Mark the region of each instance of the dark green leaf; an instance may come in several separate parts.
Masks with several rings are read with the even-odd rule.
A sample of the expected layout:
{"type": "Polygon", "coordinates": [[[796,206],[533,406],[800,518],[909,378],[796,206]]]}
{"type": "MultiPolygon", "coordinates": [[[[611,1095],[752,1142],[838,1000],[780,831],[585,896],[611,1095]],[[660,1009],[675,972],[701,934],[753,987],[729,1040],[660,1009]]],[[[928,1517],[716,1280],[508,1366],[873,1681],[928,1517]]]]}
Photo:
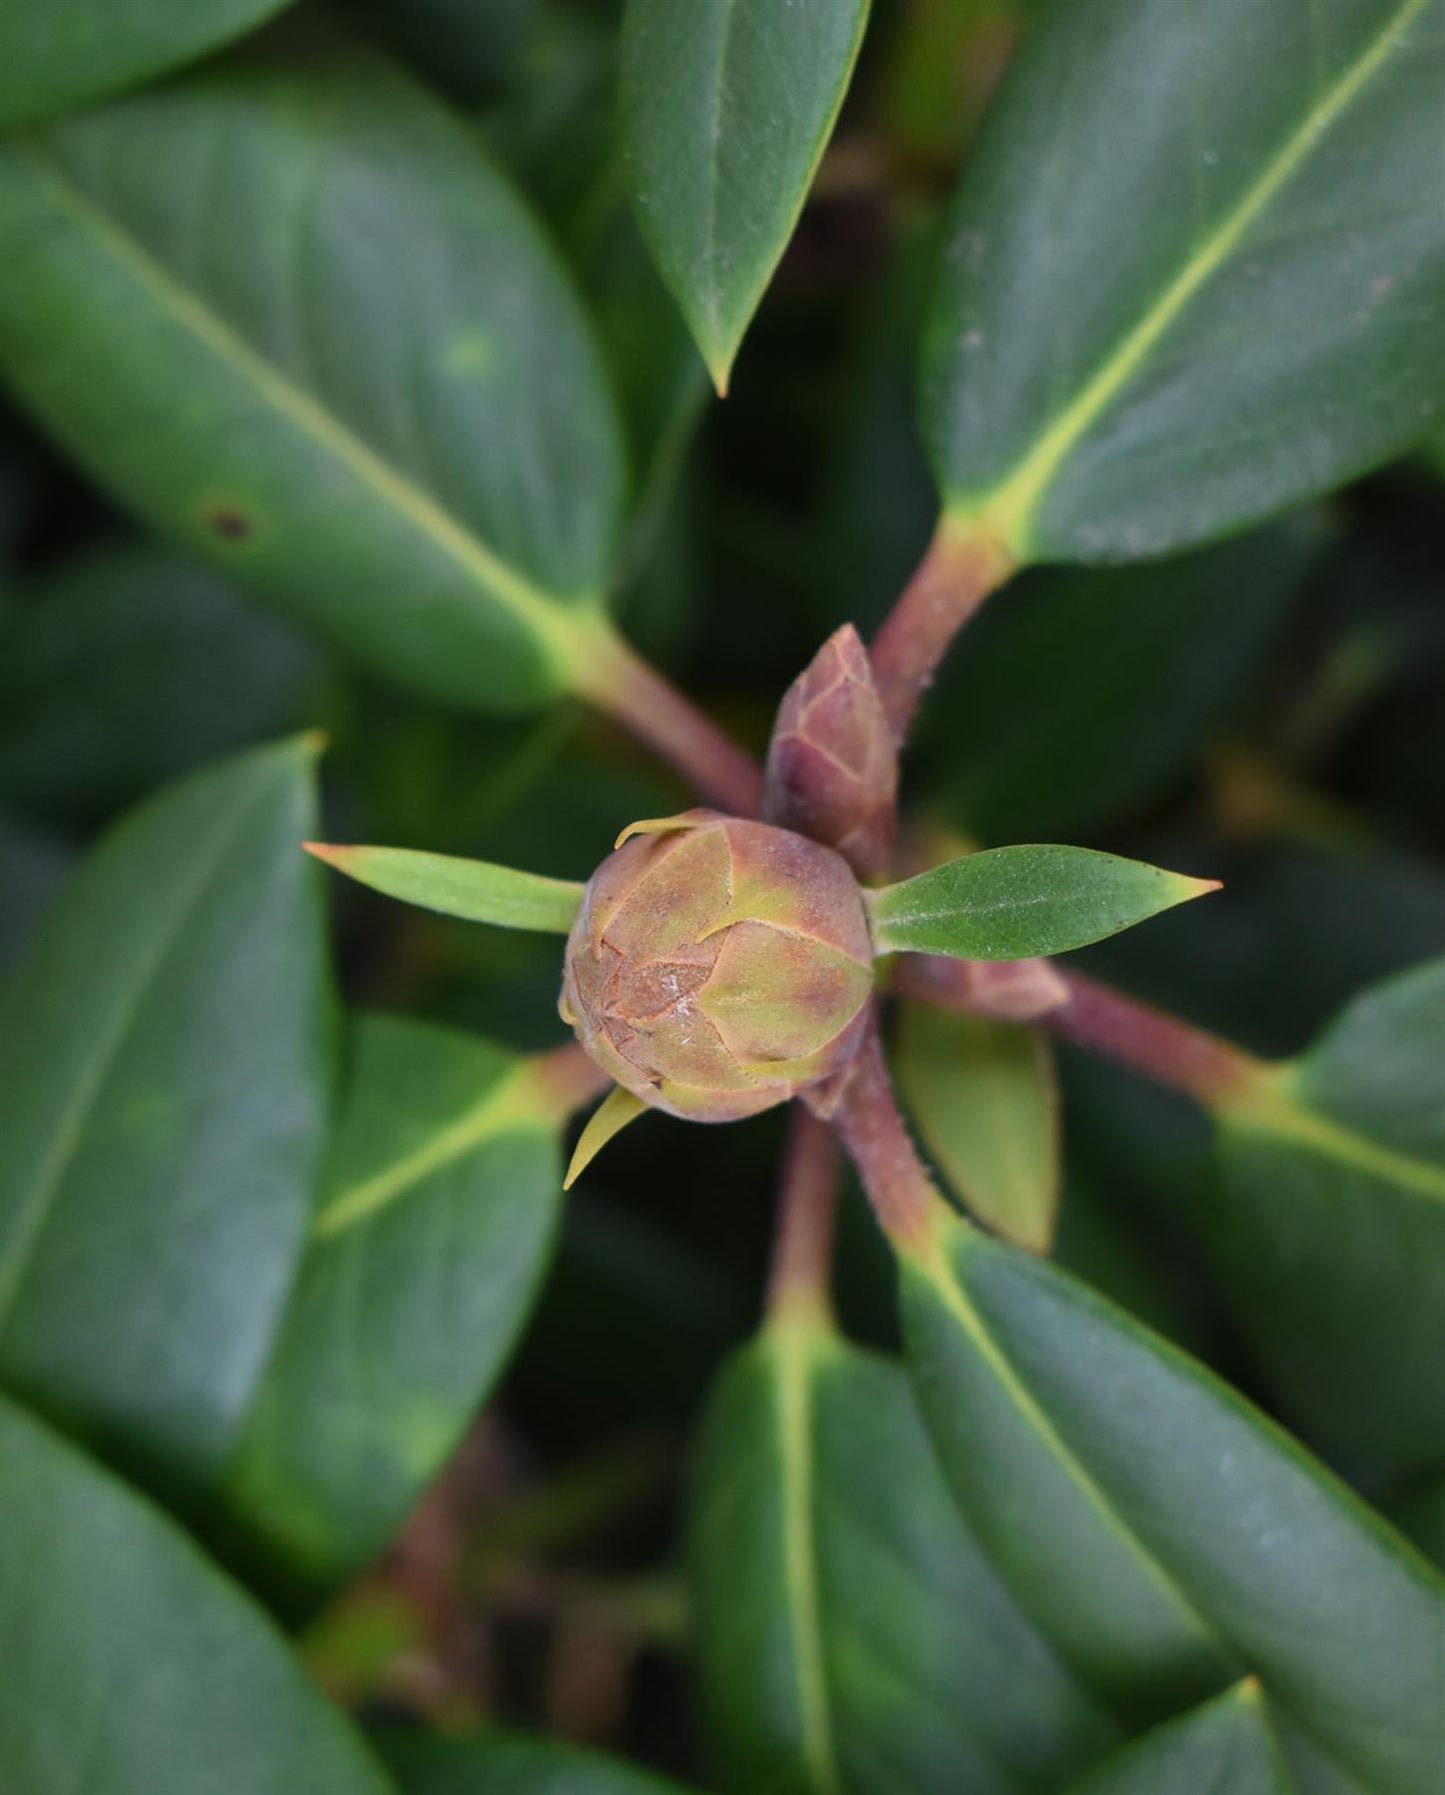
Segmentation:
{"type": "Polygon", "coordinates": [[[446,1460],[504,1364],[530,1308],[549,1252],[559,1206],[561,1101],[548,1093],[534,1065],[492,1045],[422,1023],[374,1016],[357,1028],[349,1087],[326,1169],[310,1243],[230,1478],[228,1504],[243,1530],[314,1585],[337,1580],[356,1569],[384,1543],[446,1460]]]}
{"type": "Polygon", "coordinates": [[[41,0],[40,5],[17,0],[0,11],[0,127],[33,122],[61,109],[138,82],[198,56],[237,36],[284,9],[290,0],[120,0],[41,0]]]}
{"type": "Polygon", "coordinates": [[[279,608],[329,633],[380,670],[456,702],[523,709],[596,674],[608,638],[601,610],[621,503],[622,447],[595,351],[569,286],[523,209],[464,128],[386,64],[323,39],[292,67],[241,56],[0,150],[0,237],[7,273],[0,299],[0,366],[21,398],[95,475],[142,514],[251,582],[279,608]]]}
{"type": "Polygon", "coordinates": [[[1061,1174],[1057,1083],[1049,1043],[1038,1031],[1015,1024],[911,1004],[905,1008],[895,1061],[897,1081],[926,1147],[950,1185],[974,1215],[999,1234],[1034,1251],[1049,1251],[1058,1210],[1061,1174]]]}
{"type": "Polygon", "coordinates": [[[0,1639],[5,1645],[6,1674],[0,1681],[0,1761],[12,1795],[45,1795],[82,1788],[88,1795],[192,1795],[207,1784],[235,1795],[384,1795],[388,1784],[352,1732],[290,1657],[284,1641],[244,1594],[222,1577],[168,1521],[18,1408],[0,1399],[0,1639]]]}
{"type": "Polygon", "coordinates": [[[1310,1051],[1254,1099],[1219,1118],[1220,1179],[1212,1220],[1229,1293],[1240,1307],[1267,1368],[1291,1407],[1320,1439],[1398,1474],[1445,1463],[1445,1085],[1445,967],[1444,958],[1387,981],[1356,1000],[1310,1051]]]}
{"type": "Polygon", "coordinates": [[[466,920],[517,929],[565,934],[569,931],[585,894],[585,886],[482,861],[400,849],[307,843],[308,851],[341,873],[400,901],[466,920]]]}
{"type": "Polygon", "coordinates": [[[704,1700],[728,1787],[776,1795],[955,1795],[1003,1795],[1051,1786],[1109,1749],[1116,1731],[1078,1687],[1009,1596],[952,1505],[935,1466],[902,1372],[800,1319],[774,1325],[729,1364],[711,1402],[697,1470],[692,1553],[704,1700]]]}
{"type": "Polygon", "coordinates": [[[1142,1718],[1172,1713],[1246,1672],[1259,1675],[1289,1753],[1323,1765],[1329,1788],[1369,1789],[1372,1795],[1431,1795],[1445,1760],[1445,1583],[1368,1509],[1222,1383],[1062,1273],[953,1220],[941,1221],[935,1251],[904,1262],[905,1325],[925,1415],[953,1487],[991,1556],[1069,1660],[1121,1709],[1142,1718]]]}
{"type": "Polygon", "coordinates": [[[312,822],[312,744],[295,742],[252,752],[173,787],[118,825],[59,898],[6,989],[0,1009],[0,1384],[164,1479],[204,1485],[220,1473],[250,1400],[303,1243],[322,1136],[326,1088],[324,947],[317,874],[296,847],[312,822]]]}
{"type": "Polygon", "coordinates": [[[502,1734],[450,1738],[397,1733],[383,1735],[378,1743],[403,1795],[682,1795],[678,1785],[598,1754],[549,1741],[502,1734]]]}
{"type": "Polygon", "coordinates": [[[18,955],[70,869],[72,854],[66,844],[47,832],[0,812],[0,974],[18,955]]]}
{"type": "Polygon", "coordinates": [[[1070,1788],[1067,1795],[1207,1795],[1296,1795],[1271,1731],[1257,1685],[1246,1683],[1185,1717],[1160,1728],[1130,1746],[1070,1788]]]}
{"type": "Polygon", "coordinates": [[[1093,850],[1053,845],[1026,845],[976,852],[866,896],[878,952],[915,951],[986,960],[1020,959],[1061,953],[1093,943],[1217,888],[1217,882],[1196,879],[1093,850]]]}
{"type": "Polygon", "coordinates": [[[1441,417],[1445,355],[1436,321],[1445,299],[1445,108],[1445,8],[1439,0],[1221,0],[1202,11],[1190,0],[1078,0],[1047,9],[992,112],[958,200],[924,355],[927,429],[948,512],[982,521],[1022,559],[1125,560],[1199,542],[1321,492],[1410,446],[1441,417]]]}
{"type": "Polygon", "coordinates": [[[739,343],[791,235],[846,92],[867,20],[868,0],[813,0],[807,5],[777,5],[774,0],[694,0],[683,23],[672,0],[629,0],[624,24],[621,85],[623,131],[635,206],[663,274],[680,303],[719,389],[725,391],[739,343]]]}

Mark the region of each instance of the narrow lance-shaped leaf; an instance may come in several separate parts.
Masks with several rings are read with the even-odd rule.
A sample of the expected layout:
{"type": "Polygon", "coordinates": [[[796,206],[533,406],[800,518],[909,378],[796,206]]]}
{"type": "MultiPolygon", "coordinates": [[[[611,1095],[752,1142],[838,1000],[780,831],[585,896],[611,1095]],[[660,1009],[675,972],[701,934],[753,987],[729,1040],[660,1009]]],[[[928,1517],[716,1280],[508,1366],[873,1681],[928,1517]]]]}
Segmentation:
{"type": "Polygon", "coordinates": [[[309,842],[304,844],[309,852],[349,878],[408,904],[468,920],[509,928],[566,934],[570,929],[585,894],[585,886],[485,862],[432,853],[368,846],[342,846],[309,842]]]}
{"type": "Polygon", "coordinates": [[[1086,849],[1051,845],[1024,845],[977,852],[866,895],[877,952],[913,951],[984,960],[1020,959],[1063,953],[1106,938],[1172,907],[1219,888],[1217,881],[1196,879],[1138,862],[1086,849]]]}
{"type": "Polygon", "coordinates": [[[1259,1685],[1249,1680],[1202,1707],[1145,1735],[1068,1788],[1067,1795],[1204,1795],[1204,1791],[1217,1791],[1219,1795],[1297,1795],[1272,1732],[1259,1685]]]}
{"type": "Polygon", "coordinates": [[[1046,10],[995,104],[954,209],[923,360],[927,435],[948,514],[991,531],[1017,559],[1129,560],[1202,541],[1315,495],[1406,448],[1437,426],[1445,401],[1445,345],[1436,323],[1445,298],[1445,108],[1445,3],[1425,0],[1216,0],[1203,10],[1191,0],[1080,0],[1046,10]]]}
{"type": "Polygon", "coordinates": [[[1445,1759],[1445,1582],[1354,1495],[1220,1381],[1064,1274],[957,1221],[941,1217],[930,1241],[903,1258],[905,1330],[921,1401],[945,1471],[991,1557],[1068,1660],[1118,1707],[1138,1719],[1163,1718],[1247,1672],[1260,1678],[1291,1768],[1309,1765],[1327,1788],[1369,1789],[1372,1795],[1430,1795],[1445,1759]]]}
{"type": "Polygon", "coordinates": [[[0,147],[0,369],[18,397],[105,486],[153,523],[230,569],[283,611],[328,634],[383,673],[462,704],[521,710],[604,673],[615,642],[602,615],[623,491],[620,434],[593,342],[567,279],[524,209],[472,136],[443,108],[382,61],[316,32],[284,67],[255,49],[0,147]]]}
{"type": "Polygon", "coordinates": [[[94,852],[59,899],[0,999],[0,1385],[165,1481],[205,1486],[219,1476],[249,1404],[305,1238],[328,1092],[325,953],[317,874],[295,846],[314,820],[310,741],[255,750],[170,788],[125,819],[94,852]]]}
{"type": "Polygon", "coordinates": [[[624,141],[638,217],[665,279],[677,297],[720,392],[725,390],[742,336],[790,237],[842,103],[867,22],[868,0],[807,0],[807,4],[777,4],[775,0],[691,0],[684,15],[671,0],[629,0],[624,23],[621,88],[624,141]]]}
{"type": "Polygon", "coordinates": [[[0,1640],[5,1647],[6,1675],[0,1682],[0,1761],[14,1795],[83,1788],[90,1795],[192,1795],[213,1771],[229,1795],[385,1795],[390,1786],[351,1728],[296,1664],[285,1641],[245,1593],[225,1579],[169,1521],[19,1408],[0,1398],[0,1640]]]}

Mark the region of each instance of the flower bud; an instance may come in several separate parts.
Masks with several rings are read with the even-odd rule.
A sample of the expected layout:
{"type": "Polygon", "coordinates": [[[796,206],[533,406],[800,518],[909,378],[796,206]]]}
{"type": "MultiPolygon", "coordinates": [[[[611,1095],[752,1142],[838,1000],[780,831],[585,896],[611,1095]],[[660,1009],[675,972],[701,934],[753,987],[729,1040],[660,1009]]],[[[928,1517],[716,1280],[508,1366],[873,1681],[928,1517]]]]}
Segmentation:
{"type": "Polygon", "coordinates": [[[868,872],[879,870],[890,840],[898,780],[897,751],[866,651],[853,625],[837,630],[789,689],[779,709],[767,761],[766,814],[769,820],[836,849],[854,865],[868,872]]]}
{"type": "Polygon", "coordinates": [[[872,948],[860,889],[848,865],[833,851],[783,829],[699,810],[671,820],[634,825],[594,874],[568,942],[560,1011],[592,1058],[620,1084],[650,1105],[699,1121],[726,1121],[756,1113],[817,1085],[848,1065],[863,1029],[873,981],[872,948]]]}

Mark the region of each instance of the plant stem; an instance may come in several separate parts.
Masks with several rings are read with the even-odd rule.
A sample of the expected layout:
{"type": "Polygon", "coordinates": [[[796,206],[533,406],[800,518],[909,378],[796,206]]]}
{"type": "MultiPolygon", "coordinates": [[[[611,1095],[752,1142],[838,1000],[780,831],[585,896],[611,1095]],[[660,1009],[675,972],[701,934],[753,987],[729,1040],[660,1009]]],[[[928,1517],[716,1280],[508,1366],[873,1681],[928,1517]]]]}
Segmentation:
{"type": "Polygon", "coordinates": [[[875,1022],[862,1046],[833,1124],[857,1169],[880,1226],[891,1241],[901,1249],[916,1253],[926,1250],[932,1237],[934,1213],[941,1199],[911,1140],[895,1099],[875,1022]]]}
{"type": "Polygon", "coordinates": [[[588,635],[586,651],[577,656],[573,676],[574,690],[658,752],[705,797],[729,814],[753,818],[762,811],[763,775],[759,763],[669,682],[603,621],[588,635]]]}
{"type": "Polygon", "coordinates": [[[1220,1112],[1234,1106],[1272,1074],[1269,1064],[1234,1044],[1090,978],[1045,962],[1054,984],[1052,997],[1040,978],[1038,961],[989,963],[987,979],[978,978],[976,963],[912,954],[901,959],[895,987],[905,997],[1013,1021],[1026,1020],[1186,1094],[1211,1111],[1220,1112]],[[1018,1001],[1026,983],[1029,1002],[1018,1001]]]}
{"type": "Polygon", "coordinates": [[[992,591],[1005,582],[1015,569],[1010,556],[994,536],[975,525],[960,525],[944,517],[920,565],[874,639],[871,652],[875,676],[896,741],[902,745],[920,701],[957,633],[992,591]]]}
{"type": "Polygon", "coordinates": [[[830,1312],[829,1285],[841,1163],[839,1144],[828,1126],[799,1102],[792,1107],[787,1148],[783,1164],[767,1304],[770,1318],[806,1313],[810,1319],[828,1319],[830,1312]]]}
{"type": "Polygon", "coordinates": [[[531,1061],[529,1066],[530,1088],[543,1110],[565,1120],[606,1092],[613,1084],[611,1077],[596,1064],[577,1043],[569,1043],[531,1061]]]}

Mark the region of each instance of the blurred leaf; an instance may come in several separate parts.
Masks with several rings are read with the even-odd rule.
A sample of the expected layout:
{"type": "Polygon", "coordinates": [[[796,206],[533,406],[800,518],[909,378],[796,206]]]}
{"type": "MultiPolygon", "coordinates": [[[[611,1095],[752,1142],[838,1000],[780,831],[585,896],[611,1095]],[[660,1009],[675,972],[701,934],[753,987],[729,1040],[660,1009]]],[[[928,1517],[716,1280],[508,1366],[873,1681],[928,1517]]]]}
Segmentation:
{"type": "Polygon", "coordinates": [[[1408,448],[1439,420],[1445,369],[1436,317],[1445,298],[1445,215],[1435,200],[1445,174],[1441,0],[1217,0],[1205,17],[1190,0],[1081,0],[1047,9],[1009,76],[985,127],[957,202],[924,356],[928,438],[949,513],[984,520],[1024,559],[1128,560],[1207,540],[1315,495],[1408,448]]]}
{"type": "Polygon", "coordinates": [[[1080,833],[1155,796],[1200,748],[1254,679],[1326,535],[1317,516],[1309,514],[1213,549],[1161,565],[1124,570],[1047,572],[1029,580],[970,625],[966,652],[955,656],[929,709],[952,809],[962,827],[984,842],[1017,835],[1080,833]]]}
{"type": "Polygon", "coordinates": [[[550,1250],[559,1207],[562,1102],[549,1094],[531,1063],[491,1044],[418,1022],[375,1015],[358,1023],[349,1085],[326,1165],[310,1241],[229,1479],[228,1505],[244,1530],[312,1583],[336,1582],[360,1567],[386,1541],[449,1456],[500,1372],[530,1309],[550,1250]]]}
{"type": "Polygon", "coordinates": [[[920,1005],[906,1005],[894,1065],[899,1086],[926,1147],[950,1185],[975,1216],[1004,1237],[1039,1253],[1050,1250],[1058,1211],[1061,1174],[1057,1084],[1049,1042],[1035,1029],[920,1005]]]}
{"type": "Polygon", "coordinates": [[[640,221],[669,287],[675,294],[719,389],[725,391],[738,346],[793,231],[847,90],[867,20],[868,0],[814,0],[814,4],[777,6],[769,0],[696,0],[686,28],[680,29],[672,0],[628,0],[622,44],[621,108],[632,192],[640,221]]]}
{"type": "Polygon", "coordinates": [[[1205,1791],[1218,1791],[1220,1795],[1296,1795],[1296,1786],[1288,1774],[1270,1730],[1257,1687],[1247,1682],[1191,1713],[1152,1732],[1070,1787],[1067,1795],[1205,1795],[1205,1791]]]}
{"type": "Polygon", "coordinates": [[[287,630],[237,603],[224,584],[177,555],[142,547],[122,547],[85,555],[23,589],[0,618],[0,795],[26,808],[92,817],[196,766],[298,724],[303,682],[314,669],[314,660],[287,630]]]}
{"type": "Polygon", "coordinates": [[[378,1742],[402,1795],[682,1795],[680,1786],[617,1760],[555,1742],[497,1733],[466,1737],[430,1736],[398,1732],[382,1734],[378,1742]]]}
{"type": "Polygon", "coordinates": [[[19,0],[0,11],[0,127],[31,123],[57,111],[141,81],[197,57],[238,36],[284,9],[290,0],[145,0],[145,4],[113,4],[108,0],[44,0],[35,6],[19,0]]]}
{"type": "Polygon", "coordinates": [[[728,1787],[784,1795],[1000,1794],[1051,1786],[1109,1749],[1118,1733],[1075,1683],[1010,1597],[953,1507],[935,1466],[902,1372],[801,1318],[772,1326],[729,1362],[710,1403],[695,1480],[692,1553],[703,1696],[728,1787]]]}
{"type": "Polygon", "coordinates": [[[348,1726],[292,1660],[285,1643],[244,1593],[227,1581],[168,1521],[21,1410],[0,1398],[0,1638],[6,1642],[6,1675],[0,1682],[0,1760],[13,1795],[47,1795],[66,1788],[94,1795],[192,1795],[207,1782],[233,1795],[383,1795],[389,1785],[348,1726]]]}
{"type": "Polygon", "coordinates": [[[0,362],[17,393],[90,471],[144,515],[252,583],[279,608],[330,634],[381,672],[452,701],[520,710],[554,696],[590,671],[608,639],[600,605],[609,578],[621,499],[622,453],[605,381],[577,302],[531,220],[463,127],[382,61],[320,36],[291,67],[242,56],[9,146],[0,153],[0,231],[9,273],[0,297],[0,362]],[[187,404],[157,403],[157,369],[187,404]]]}
{"type": "Polygon", "coordinates": [[[1259,1101],[1219,1120],[1219,1184],[1211,1222],[1226,1284],[1271,1377],[1293,1412],[1324,1442],[1396,1475],[1445,1464],[1445,1066],[1445,959],[1438,959],[1362,994],[1259,1101]]]}
{"type": "Polygon", "coordinates": [[[407,57],[431,81],[463,103],[472,103],[514,82],[519,75],[540,8],[539,0],[340,0],[336,11],[407,57]]]}
{"type": "Polygon", "coordinates": [[[564,934],[570,930],[586,891],[584,886],[478,860],[391,848],[307,843],[308,850],[320,860],[351,879],[408,904],[474,922],[508,928],[564,934]]]}
{"type": "Polygon", "coordinates": [[[312,746],[303,740],[254,751],[173,786],[124,820],[91,856],[48,913],[0,1003],[0,1384],[166,1485],[206,1486],[221,1474],[253,1392],[305,1238],[327,1094],[325,955],[316,875],[296,845],[312,824],[312,746]]]}
{"type": "Polygon", "coordinates": [[[986,960],[1017,959],[1061,953],[1087,945],[1215,889],[1216,884],[1092,850],[1052,845],[1029,845],[993,849],[964,856],[867,896],[874,940],[879,953],[915,951],[986,960]]]}
{"type": "Polygon", "coordinates": [[[43,831],[0,812],[0,973],[4,972],[19,953],[71,867],[72,855],[65,843],[43,831]]]}
{"type": "Polygon", "coordinates": [[[904,1319],[921,1402],[945,1469],[985,1548],[1061,1651],[1120,1710],[1139,1720],[1172,1714],[1248,1671],[1260,1676],[1287,1751],[1319,1762],[1329,1789],[1369,1789],[1373,1795],[1429,1795],[1445,1759],[1445,1708],[1436,1697],[1445,1673],[1445,1583],[1368,1509],[1222,1383],[1062,1273],[957,1221],[943,1220],[932,1252],[903,1262],[904,1319]]]}

